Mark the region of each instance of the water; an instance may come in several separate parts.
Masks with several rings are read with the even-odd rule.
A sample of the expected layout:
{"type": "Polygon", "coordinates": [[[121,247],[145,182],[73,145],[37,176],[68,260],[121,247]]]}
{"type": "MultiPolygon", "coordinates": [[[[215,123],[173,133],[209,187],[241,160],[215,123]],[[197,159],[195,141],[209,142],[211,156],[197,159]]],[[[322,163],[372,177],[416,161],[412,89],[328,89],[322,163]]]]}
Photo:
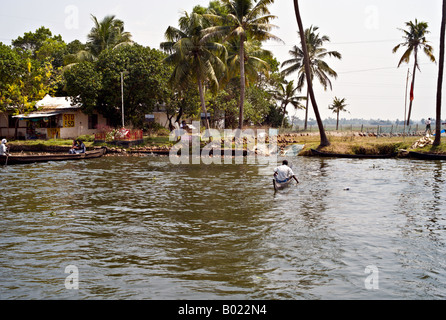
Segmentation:
{"type": "Polygon", "coordinates": [[[264,165],[173,165],[164,157],[144,157],[140,158],[109,157],[93,160],[0,167],[0,233],[0,299],[336,299],[446,299],[446,215],[445,194],[446,163],[396,159],[370,160],[288,158],[301,184],[275,194],[272,186],[271,167],[264,165]],[[64,282],[69,275],[64,269],[71,264],[78,269],[79,290],[67,290],[64,282]],[[365,272],[369,266],[376,268],[374,273],[365,272]]]}

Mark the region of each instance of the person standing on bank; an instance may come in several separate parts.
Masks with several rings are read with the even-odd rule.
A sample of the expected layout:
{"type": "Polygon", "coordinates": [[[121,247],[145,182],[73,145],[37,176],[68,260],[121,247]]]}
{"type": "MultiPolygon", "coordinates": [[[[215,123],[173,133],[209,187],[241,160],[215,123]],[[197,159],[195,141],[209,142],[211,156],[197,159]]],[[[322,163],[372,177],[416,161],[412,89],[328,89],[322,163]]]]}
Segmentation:
{"type": "Polygon", "coordinates": [[[279,183],[283,183],[287,182],[292,179],[296,179],[295,180],[298,184],[299,182],[293,171],[288,165],[288,161],[284,160],[281,166],[278,167],[274,169],[274,176],[277,182],[279,183]]]}
{"type": "Polygon", "coordinates": [[[431,118],[428,118],[425,122],[426,126],[425,135],[428,131],[430,135],[432,135],[431,126],[431,118]]]}

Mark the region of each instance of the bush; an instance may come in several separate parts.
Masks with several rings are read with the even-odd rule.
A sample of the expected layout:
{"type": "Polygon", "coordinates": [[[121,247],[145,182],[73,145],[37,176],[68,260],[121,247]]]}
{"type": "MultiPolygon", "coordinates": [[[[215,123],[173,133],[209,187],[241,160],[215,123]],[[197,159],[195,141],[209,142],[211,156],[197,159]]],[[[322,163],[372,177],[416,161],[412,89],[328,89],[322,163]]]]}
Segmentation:
{"type": "Polygon", "coordinates": [[[84,142],[94,142],[95,140],[95,136],[93,135],[83,135],[76,138],[84,142]]]}

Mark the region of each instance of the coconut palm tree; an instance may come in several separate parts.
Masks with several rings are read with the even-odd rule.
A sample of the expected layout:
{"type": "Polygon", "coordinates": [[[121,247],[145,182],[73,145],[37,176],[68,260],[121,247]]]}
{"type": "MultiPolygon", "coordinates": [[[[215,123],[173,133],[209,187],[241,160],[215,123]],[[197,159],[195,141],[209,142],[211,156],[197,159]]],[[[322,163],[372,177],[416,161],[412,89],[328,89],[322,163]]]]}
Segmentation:
{"type": "MultiPolygon", "coordinates": [[[[313,82],[315,76],[324,88],[324,91],[328,89],[332,90],[332,85],[330,77],[337,78],[337,73],[323,60],[328,57],[333,57],[338,59],[342,59],[342,55],[336,51],[329,51],[323,48],[324,43],[331,41],[327,35],[321,36],[316,31],[320,28],[311,26],[305,30],[305,37],[308,49],[310,68],[310,75],[313,82]]],[[[288,52],[293,58],[283,62],[282,67],[289,66],[281,72],[286,76],[288,76],[298,71],[298,88],[302,89],[306,82],[306,76],[305,71],[303,50],[297,46],[295,46],[288,52]]],[[[305,120],[305,129],[307,129],[308,117],[308,107],[309,97],[308,86],[307,89],[307,100],[305,120]]]]}
{"type": "Polygon", "coordinates": [[[404,34],[403,39],[405,40],[392,49],[394,54],[403,46],[407,48],[400,60],[398,66],[399,67],[403,62],[408,63],[410,62],[410,58],[413,53],[414,59],[414,64],[412,76],[412,80],[411,89],[409,111],[408,109],[407,125],[410,125],[410,120],[412,109],[414,97],[414,89],[416,74],[416,69],[420,70],[418,59],[418,53],[421,49],[427,55],[432,62],[436,62],[433,52],[433,47],[429,45],[426,39],[426,35],[431,32],[427,31],[428,27],[428,22],[419,22],[416,18],[414,22],[410,21],[405,23],[408,30],[400,29],[404,34]]]}
{"type": "Polygon", "coordinates": [[[294,86],[294,81],[289,81],[284,80],[283,83],[280,83],[277,90],[271,92],[273,97],[280,102],[280,108],[282,112],[283,116],[281,127],[283,127],[285,119],[287,112],[286,107],[290,104],[296,109],[302,109],[305,107],[299,102],[307,98],[297,95],[299,88],[294,86]]]}
{"type": "Polygon", "coordinates": [[[337,131],[339,127],[339,115],[341,111],[344,112],[349,112],[344,108],[348,105],[346,103],[345,105],[346,98],[340,99],[336,97],[335,97],[333,101],[333,104],[329,106],[329,109],[334,111],[332,112],[337,114],[337,118],[336,129],[337,131]]]}
{"type": "Polygon", "coordinates": [[[94,26],[88,35],[88,41],[86,45],[86,49],[68,55],[64,57],[65,70],[80,62],[88,61],[92,62],[96,61],[101,52],[108,49],[113,49],[123,45],[129,45],[133,44],[131,33],[124,31],[124,22],[118,19],[114,15],[106,16],[103,20],[99,22],[97,17],[91,15],[94,25],[94,26]]]}
{"type": "Polygon", "coordinates": [[[113,15],[105,16],[102,21],[98,21],[97,17],[91,15],[92,19],[94,23],[94,27],[93,27],[88,35],[88,40],[87,45],[89,49],[93,56],[97,57],[103,51],[107,49],[114,48],[123,45],[130,44],[133,42],[131,41],[132,35],[128,32],[124,31],[124,22],[118,19],[113,15]]]}
{"type": "MultiPolygon", "coordinates": [[[[244,45],[245,49],[245,54],[244,58],[245,62],[245,85],[248,86],[258,80],[259,72],[262,72],[268,76],[270,69],[269,63],[265,61],[268,58],[272,57],[272,53],[269,51],[262,48],[260,41],[246,41],[244,45]]],[[[236,77],[240,77],[240,64],[239,39],[234,38],[227,42],[225,44],[228,54],[226,63],[227,67],[224,78],[219,82],[224,85],[236,77]]]]}
{"type": "MultiPolygon", "coordinates": [[[[232,38],[239,39],[239,57],[245,57],[245,45],[248,40],[266,41],[267,40],[281,40],[269,32],[275,27],[269,22],[277,17],[270,13],[268,6],[274,2],[274,0],[260,0],[256,1],[250,0],[221,0],[227,13],[224,17],[216,14],[207,14],[206,16],[214,22],[214,26],[204,29],[205,37],[210,38],[216,37],[221,38],[226,42],[232,38]]],[[[244,106],[246,85],[245,72],[245,59],[239,59],[240,67],[240,90],[241,88],[239,107],[239,130],[243,127],[244,106]]]]}
{"type": "MultiPolygon", "coordinates": [[[[166,42],[161,43],[161,48],[165,51],[170,54],[164,61],[174,66],[174,70],[171,79],[172,84],[181,88],[193,82],[197,83],[200,96],[202,111],[205,115],[207,114],[205,100],[205,82],[214,88],[218,87],[218,74],[223,72],[225,68],[226,51],[223,45],[203,38],[202,30],[210,25],[204,16],[194,12],[190,14],[184,11],[184,15],[179,19],[179,28],[169,26],[165,33],[166,42]]],[[[209,122],[206,116],[205,125],[209,130],[209,122]]]]}
{"type": "Polygon", "coordinates": [[[446,0],[443,0],[442,14],[442,18],[440,36],[440,50],[439,67],[439,71],[437,89],[436,114],[436,119],[438,119],[436,122],[436,134],[435,139],[433,145],[435,146],[439,146],[441,142],[441,117],[442,95],[443,75],[444,69],[445,47],[446,20],[446,0]]]}
{"type": "Polygon", "coordinates": [[[320,134],[320,147],[330,146],[330,143],[325,132],[320,114],[318,108],[314,93],[311,75],[310,59],[304,31],[302,19],[300,13],[299,7],[298,0],[293,0],[296,18],[298,24],[300,37],[302,46],[302,50],[304,58],[304,64],[307,83],[309,94],[313,107],[320,134]]]}

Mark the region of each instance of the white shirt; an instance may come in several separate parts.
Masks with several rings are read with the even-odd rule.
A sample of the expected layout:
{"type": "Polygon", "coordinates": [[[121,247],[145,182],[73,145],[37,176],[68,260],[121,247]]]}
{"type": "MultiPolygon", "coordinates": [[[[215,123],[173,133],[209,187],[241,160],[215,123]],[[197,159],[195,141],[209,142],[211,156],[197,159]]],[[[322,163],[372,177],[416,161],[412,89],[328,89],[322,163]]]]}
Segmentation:
{"type": "Polygon", "coordinates": [[[285,165],[282,165],[274,169],[274,172],[277,172],[277,177],[275,178],[279,181],[284,181],[294,176],[294,174],[292,170],[289,166],[285,165]]]}
{"type": "Polygon", "coordinates": [[[7,153],[7,148],[5,144],[1,144],[0,147],[0,155],[6,155],[7,153]]]}

